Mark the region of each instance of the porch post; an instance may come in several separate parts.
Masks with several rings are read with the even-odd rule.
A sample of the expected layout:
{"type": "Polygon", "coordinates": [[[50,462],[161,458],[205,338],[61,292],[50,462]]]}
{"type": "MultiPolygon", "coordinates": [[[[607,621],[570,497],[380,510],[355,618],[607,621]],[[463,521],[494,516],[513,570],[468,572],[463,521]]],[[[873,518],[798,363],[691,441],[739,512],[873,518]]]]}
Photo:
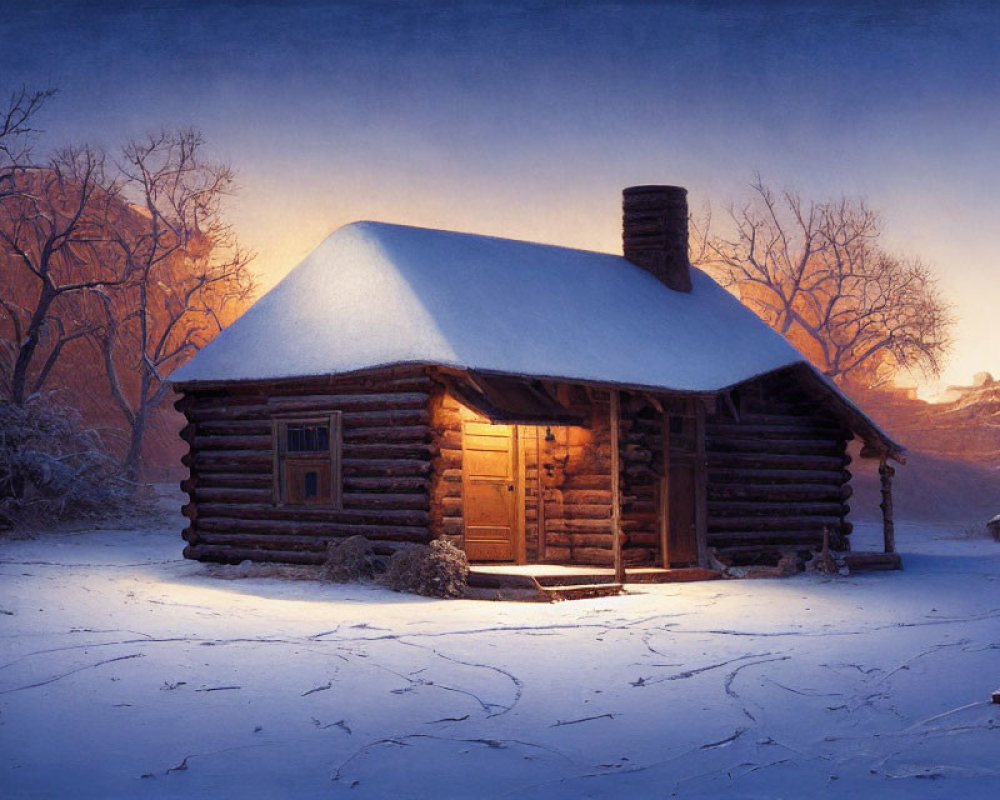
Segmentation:
{"type": "Polygon", "coordinates": [[[670,524],[670,416],[666,410],[662,410],[660,415],[662,435],[662,471],[663,475],[660,481],[659,526],[661,566],[665,569],[670,569],[669,536],[670,524]]]}
{"type": "Polygon", "coordinates": [[[698,565],[707,568],[708,562],[707,531],[708,527],[707,500],[708,472],[707,473],[706,415],[705,398],[700,398],[695,401],[696,419],[696,457],[694,479],[695,477],[695,528],[698,565]]]}
{"type": "Polygon", "coordinates": [[[879,468],[881,495],[881,502],[880,507],[882,511],[884,544],[884,553],[896,553],[894,533],[892,487],[892,479],[895,472],[894,468],[887,463],[886,458],[881,457],[879,468]]]}
{"type": "Polygon", "coordinates": [[[622,551],[621,513],[620,492],[620,427],[619,422],[620,412],[619,407],[620,403],[619,390],[613,388],[610,393],[610,409],[611,459],[611,496],[613,558],[615,578],[616,583],[625,583],[625,574],[622,551]]]}

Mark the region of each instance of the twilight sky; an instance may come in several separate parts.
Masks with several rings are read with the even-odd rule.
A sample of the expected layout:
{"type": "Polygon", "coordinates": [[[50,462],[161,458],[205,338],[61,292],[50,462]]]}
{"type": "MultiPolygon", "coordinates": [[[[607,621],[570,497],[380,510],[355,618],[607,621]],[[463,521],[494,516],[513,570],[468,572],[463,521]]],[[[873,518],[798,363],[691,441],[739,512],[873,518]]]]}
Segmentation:
{"type": "Polygon", "coordinates": [[[864,197],[885,216],[887,244],[931,264],[959,316],[955,346],[941,383],[968,383],[973,372],[986,369],[1000,377],[1000,266],[994,238],[1000,218],[1000,6],[991,2],[922,0],[595,2],[385,2],[118,0],[0,2],[0,93],[22,85],[60,89],[38,122],[45,130],[37,150],[83,140],[113,148],[126,138],[165,126],[192,125],[203,130],[214,154],[236,167],[242,189],[229,214],[243,242],[256,251],[262,289],[268,288],[335,228],[355,219],[377,219],[620,252],[620,189],[638,183],[684,184],[696,212],[710,202],[718,210],[744,194],[756,171],[773,186],[794,188],[818,200],[845,194],[864,197]]]}

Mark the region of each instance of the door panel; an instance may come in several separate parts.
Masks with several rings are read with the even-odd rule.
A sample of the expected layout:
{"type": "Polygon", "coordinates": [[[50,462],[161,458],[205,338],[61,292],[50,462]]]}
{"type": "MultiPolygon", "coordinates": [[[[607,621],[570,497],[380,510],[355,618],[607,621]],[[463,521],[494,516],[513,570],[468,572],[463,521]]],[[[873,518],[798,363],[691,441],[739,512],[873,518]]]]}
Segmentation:
{"type": "Polygon", "coordinates": [[[669,451],[665,459],[666,487],[660,491],[660,504],[666,502],[667,507],[660,512],[666,516],[666,566],[681,566],[698,564],[698,556],[696,520],[696,497],[697,429],[693,415],[689,413],[671,413],[663,417],[664,433],[669,451]]]}
{"type": "Polygon", "coordinates": [[[696,538],[695,517],[695,487],[694,464],[672,461],[669,473],[668,492],[668,501],[670,505],[668,536],[668,552],[670,564],[677,566],[696,564],[698,558],[696,538]]]}
{"type": "Polygon", "coordinates": [[[515,561],[517,551],[515,538],[517,534],[516,518],[517,500],[515,489],[514,426],[467,422],[463,425],[463,484],[466,554],[471,561],[515,561]]]}

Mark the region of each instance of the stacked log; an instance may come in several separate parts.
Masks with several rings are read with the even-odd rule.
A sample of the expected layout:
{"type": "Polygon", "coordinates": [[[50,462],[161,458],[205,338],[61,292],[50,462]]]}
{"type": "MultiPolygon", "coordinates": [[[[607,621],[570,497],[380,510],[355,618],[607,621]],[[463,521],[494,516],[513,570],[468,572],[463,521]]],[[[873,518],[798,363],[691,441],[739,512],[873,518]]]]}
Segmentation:
{"type": "Polygon", "coordinates": [[[608,399],[599,395],[590,398],[582,391],[567,398],[572,401],[572,412],[588,420],[588,427],[551,427],[553,440],[541,442],[541,462],[543,473],[545,548],[543,559],[550,562],[610,566],[613,562],[613,544],[610,493],[611,435],[608,399]]]}
{"type": "MultiPolygon", "coordinates": [[[[460,547],[465,543],[462,489],[462,422],[470,412],[417,366],[337,378],[281,381],[225,387],[185,387],[177,406],[189,420],[181,435],[191,448],[184,460],[191,473],[181,486],[189,495],[185,556],[205,560],[237,561],[246,559],[320,563],[330,541],[359,533],[375,541],[383,553],[442,535],[460,547]],[[337,411],[341,413],[343,507],[286,506],[276,502],[273,419],[277,416],[315,416],[337,411]]],[[[740,387],[708,417],[706,432],[708,544],[722,557],[750,559],[770,551],[819,549],[825,529],[835,550],[848,548],[848,432],[791,384],[772,377],[740,387]]],[[[520,485],[523,489],[525,554],[529,561],[606,565],[613,563],[610,478],[611,432],[606,392],[565,385],[559,388],[564,405],[587,420],[587,427],[519,425],[520,485]]],[[[660,555],[659,496],[663,467],[664,411],[642,393],[622,393],[620,443],[623,558],[628,565],[656,564],[660,555]]]]}
{"type": "Polygon", "coordinates": [[[528,563],[539,561],[544,548],[541,536],[544,519],[541,508],[542,484],[542,472],[539,461],[540,445],[544,437],[544,429],[537,426],[518,426],[519,456],[523,471],[525,556],[528,563]]]}
{"type": "MultiPolygon", "coordinates": [[[[526,560],[565,563],[610,564],[612,555],[608,463],[610,459],[610,437],[605,405],[603,426],[597,436],[589,429],[560,426],[518,425],[518,459],[523,495],[525,554],[526,560]]],[[[442,388],[430,397],[430,429],[438,448],[431,464],[429,522],[431,529],[461,548],[464,538],[464,503],[462,495],[462,425],[464,420],[486,420],[463,406],[442,388]]],[[[572,410],[599,421],[601,411],[592,413],[582,392],[572,410]]]]}
{"type": "Polygon", "coordinates": [[[183,510],[191,523],[184,532],[186,557],[207,561],[238,562],[245,559],[299,563],[322,563],[329,542],[359,533],[376,542],[376,551],[384,554],[431,538],[429,486],[436,446],[431,431],[428,404],[433,385],[420,367],[408,367],[329,379],[302,379],[212,388],[180,387],[183,395],[177,406],[189,420],[181,434],[191,449],[183,460],[191,474],[180,486],[191,498],[183,510]],[[314,415],[341,411],[342,429],[341,467],[343,492],[342,507],[278,505],[274,473],[275,456],[272,423],[276,415],[314,415]]]}
{"type": "Polygon", "coordinates": [[[833,549],[847,549],[851,525],[847,522],[850,474],[846,443],[852,436],[832,416],[819,409],[791,384],[773,377],[739,388],[736,403],[720,403],[716,413],[708,417],[706,433],[708,471],[707,504],[708,543],[720,557],[748,561],[764,553],[821,549],[824,529],[828,532],[833,549]]]}
{"type": "Polygon", "coordinates": [[[623,558],[627,566],[647,566],[657,564],[660,546],[658,496],[662,472],[663,457],[662,416],[644,395],[622,394],[620,440],[622,473],[621,480],[622,502],[623,558]]]}
{"type": "Polygon", "coordinates": [[[433,532],[460,548],[464,548],[464,525],[462,485],[462,437],[463,409],[459,402],[440,386],[432,395],[430,401],[430,431],[438,445],[438,451],[432,462],[432,474],[430,496],[430,527],[433,532]]]}
{"type": "MultiPolygon", "coordinates": [[[[611,566],[613,559],[610,478],[611,435],[607,396],[578,387],[562,386],[563,401],[571,411],[588,420],[587,427],[518,425],[518,459],[523,492],[525,555],[528,561],[611,566]]],[[[659,476],[651,465],[657,457],[649,448],[662,446],[658,420],[648,417],[653,412],[644,400],[633,411],[642,410],[641,420],[635,423],[637,436],[623,436],[623,476],[628,476],[623,493],[624,558],[628,565],[654,564],[658,550],[657,491],[659,476]]],[[[442,389],[433,392],[429,402],[430,427],[437,449],[432,461],[429,517],[430,529],[463,547],[464,505],[462,494],[462,424],[465,419],[481,419],[442,389]]]]}

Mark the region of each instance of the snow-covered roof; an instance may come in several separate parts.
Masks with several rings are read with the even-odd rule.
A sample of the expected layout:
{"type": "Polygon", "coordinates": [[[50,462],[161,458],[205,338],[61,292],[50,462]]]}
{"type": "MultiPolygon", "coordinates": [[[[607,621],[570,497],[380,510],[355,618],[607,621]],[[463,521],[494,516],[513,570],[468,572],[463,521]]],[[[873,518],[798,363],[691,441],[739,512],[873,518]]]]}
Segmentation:
{"type": "Polygon", "coordinates": [[[715,391],[804,360],[802,355],[709,277],[694,268],[691,293],[674,292],[638,266],[619,256],[498,238],[371,222],[357,222],[336,230],[278,284],[169,379],[175,383],[260,380],[335,374],[400,363],[431,363],[466,369],[692,392],[715,391]]]}

